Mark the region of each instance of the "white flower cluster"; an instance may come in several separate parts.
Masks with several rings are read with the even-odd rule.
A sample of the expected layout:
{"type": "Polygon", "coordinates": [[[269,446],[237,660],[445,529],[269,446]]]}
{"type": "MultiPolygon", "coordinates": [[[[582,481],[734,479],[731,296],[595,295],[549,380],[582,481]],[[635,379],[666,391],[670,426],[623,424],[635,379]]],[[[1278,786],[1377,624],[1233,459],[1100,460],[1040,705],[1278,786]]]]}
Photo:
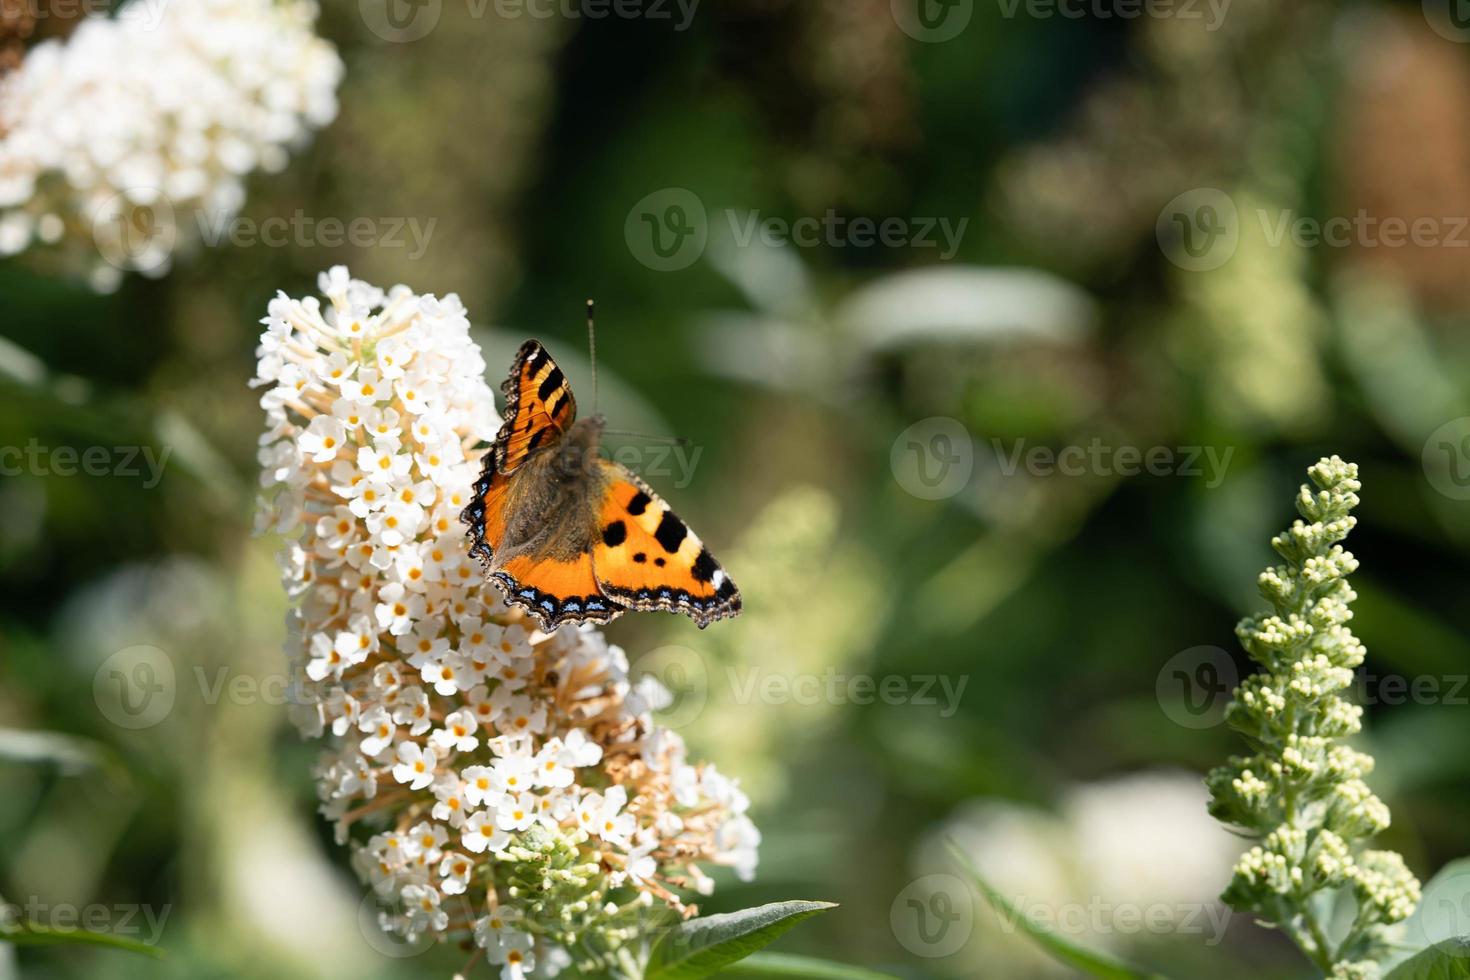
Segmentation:
{"type": "Polygon", "coordinates": [[[336,89],[344,70],[333,46],[313,33],[317,10],[313,0],[131,0],[114,17],[94,16],[82,21],[68,39],[43,41],[27,52],[19,68],[0,79],[0,256],[19,253],[37,242],[56,245],[102,289],[114,288],[126,269],[162,275],[176,248],[194,243],[201,228],[223,227],[236,216],[244,201],[244,179],[255,170],[278,171],[288,162],[288,150],[336,117],[336,89]]]}
{"type": "Polygon", "coordinates": [[[628,915],[659,903],[689,914],[676,889],[711,890],[701,861],[753,874],[759,838],[742,791],[713,767],[688,764],[681,738],[652,724],[649,712],[667,693],[654,682],[630,683],[627,658],[592,628],[565,627],[547,636],[482,581],[458,519],[479,470],[476,446],[491,439],[499,426],[481,355],[458,297],[418,296],[402,285],[384,294],[335,267],[319,280],[327,304],[278,296],[268,307],[257,378],[268,423],[259,451],[263,485],[276,493],[261,505],[259,527],[289,536],[281,560],[285,588],[297,604],[290,614],[287,650],[300,695],[297,722],[308,736],[332,735],[318,770],[323,813],[336,822],[339,840],[353,842],[355,867],[391,905],[384,925],[409,939],[473,936],[482,954],[508,978],[521,976],[539,960],[544,974],[569,961],[567,948],[610,947],[627,937],[628,915]]]}

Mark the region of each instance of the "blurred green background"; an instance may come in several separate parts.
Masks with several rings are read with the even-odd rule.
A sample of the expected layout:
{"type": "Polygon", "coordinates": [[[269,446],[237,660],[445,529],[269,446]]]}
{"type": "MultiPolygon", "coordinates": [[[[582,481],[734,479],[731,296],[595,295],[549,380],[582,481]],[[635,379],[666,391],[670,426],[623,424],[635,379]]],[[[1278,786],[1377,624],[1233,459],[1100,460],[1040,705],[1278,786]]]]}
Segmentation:
{"type": "Polygon", "coordinates": [[[1079,916],[1067,931],[1179,977],[1307,976],[1293,949],[1239,915],[1215,931],[1211,904],[1241,847],[1206,818],[1200,775],[1242,745],[1224,726],[1182,711],[1177,667],[1202,682],[1248,667],[1232,636],[1309,463],[1335,452],[1363,467],[1355,627],[1368,646],[1366,746],[1395,824],[1384,838],[1422,877],[1470,850],[1470,638],[1463,627],[1470,577],[1470,259],[1470,48],[1417,4],[1242,1],[1129,18],[1105,2],[1070,18],[1038,4],[983,0],[935,10],[964,22],[954,38],[923,37],[903,0],[703,0],[690,18],[538,16],[443,0],[436,29],[408,44],[374,35],[357,0],[325,0],[320,28],[347,62],[340,117],[281,174],[253,179],[243,216],[434,221],[427,248],[221,245],[182,259],[165,279],[130,276],[112,296],[45,275],[25,257],[0,262],[0,446],[143,447],[166,461],[161,478],[20,473],[0,481],[0,896],[49,904],[141,906],[161,922],[165,962],[84,948],[0,950],[0,977],[448,977],[461,955],[383,956],[358,931],[360,891],[315,809],[311,744],[298,741],[276,696],[284,609],[269,540],[250,536],[261,411],[250,389],[259,319],[274,293],[314,294],[316,273],[341,262],[366,280],[464,298],[497,384],[523,337],[547,341],[591,409],[581,303],[597,298],[602,407],[613,427],[689,439],[689,479],[636,438],[615,438],[719,555],[747,595],[744,615],[703,632],[674,617],[628,616],[607,632],[685,689],[676,720],[697,753],[742,779],[765,839],[757,881],[722,880],[706,912],[795,897],[841,902],[778,946],[924,978],[1064,976],[953,879],[941,842],[954,835],[1007,894],[1056,909],[1164,905],[1168,928],[1127,930],[1111,912],[1079,916]],[[92,693],[107,656],[140,643],[165,650],[177,669],[177,703],[161,724],[130,731],[107,720],[92,693]],[[1399,243],[1360,229],[1332,244],[1281,229],[1357,215],[1433,222],[1439,240],[1399,243]],[[1162,449],[1157,472],[1119,473],[1116,455],[1063,472],[1028,451],[1162,449]],[[762,219],[842,221],[846,231],[809,244],[744,233],[762,219]],[[679,225],[669,205],[689,201],[690,245],[663,268],[650,235],[679,225]],[[831,676],[888,679],[906,695],[857,704],[831,676]],[[898,221],[889,244],[852,235],[855,218],[898,221]]]}

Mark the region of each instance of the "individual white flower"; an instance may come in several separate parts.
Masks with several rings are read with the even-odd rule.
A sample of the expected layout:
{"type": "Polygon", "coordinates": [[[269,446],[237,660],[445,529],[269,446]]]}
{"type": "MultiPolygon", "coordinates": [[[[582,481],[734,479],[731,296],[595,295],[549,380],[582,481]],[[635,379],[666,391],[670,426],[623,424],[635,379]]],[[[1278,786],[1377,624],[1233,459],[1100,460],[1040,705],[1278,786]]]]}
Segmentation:
{"type": "Polygon", "coordinates": [[[346,443],[346,430],[340,421],[330,416],[322,415],[312,420],[306,431],[302,433],[298,444],[303,453],[314,463],[324,463],[333,461],[346,443]]]}
{"type": "Polygon", "coordinates": [[[496,813],[492,810],[483,810],[473,814],[466,822],[462,830],[462,843],[469,850],[477,854],[484,853],[487,849],[493,852],[502,850],[511,839],[511,835],[497,824],[496,813]]]}
{"type": "Polygon", "coordinates": [[[452,851],[444,854],[439,866],[439,873],[441,877],[440,888],[445,895],[456,895],[465,893],[474,869],[474,862],[470,859],[452,851]]]}
{"type": "Polygon", "coordinates": [[[431,738],[436,747],[447,754],[451,752],[469,752],[475,749],[479,741],[476,733],[478,726],[474,714],[466,709],[460,709],[447,716],[444,722],[444,727],[433,732],[431,738]]]}
{"type": "Polygon", "coordinates": [[[410,789],[421,789],[433,784],[437,759],[433,750],[421,748],[416,742],[407,741],[399,744],[397,752],[398,764],[394,766],[392,772],[396,781],[408,784],[410,789]]]}
{"type": "Polygon", "coordinates": [[[442,774],[435,782],[433,789],[436,801],[430,813],[434,819],[448,823],[451,827],[457,829],[462,828],[468,818],[469,806],[465,796],[465,785],[459,777],[451,772],[442,774]]]}
{"type": "Polygon", "coordinates": [[[359,729],[367,734],[358,744],[364,756],[376,757],[392,744],[397,730],[397,723],[387,709],[381,705],[376,705],[360,718],[358,724],[359,729]]]}
{"type": "Polygon", "coordinates": [[[447,831],[442,827],[429,822],[421,822],[409,830],[408,836],[416,855],[422,857],[427,864],[437,863],[443,857],[443,848],[448,839],[447,831]]]}
{"type": "Polygon", "coordinates": [[[538,806],[537,797],[532,793],[527,792],[509,798],[496,810],[496,824],[503,830],[509,832],[519,832],[527,829],[536,822],[538,815],[538,806]]]}
{"type": "Polygon", "coordinates": [[[442,931],[448,924],[448,914],[440,908],[441,896],[433,887],[427,885],[409,884],[404,887],[401,894],[404,904],[404,911],[411,927],[416,932],[427,931],[442,931]]]}

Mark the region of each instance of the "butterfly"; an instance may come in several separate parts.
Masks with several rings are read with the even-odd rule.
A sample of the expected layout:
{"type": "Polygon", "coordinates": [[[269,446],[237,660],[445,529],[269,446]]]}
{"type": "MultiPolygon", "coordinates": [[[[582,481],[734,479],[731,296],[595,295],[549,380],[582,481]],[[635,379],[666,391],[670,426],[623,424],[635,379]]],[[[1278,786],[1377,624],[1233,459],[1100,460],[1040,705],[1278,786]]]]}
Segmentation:
{"type": "Polygon", "coordinates": [[[688,614],[702,629],[715,620],[735,616],[742,607],[738,589],[701,541],[651,488],[624,466],[599,456],[598,448],[605,421],[600,414],[577,420],[575,400],[565,376],[539,341],[528,340],[520,347],[502,391],[507,399],[503,423],[485,459],[472,502],[460,513],[475,556],[510,604],[527,610],[547,632],[566,622],[608,623],[627,610],[663,610],[688,614]]]}

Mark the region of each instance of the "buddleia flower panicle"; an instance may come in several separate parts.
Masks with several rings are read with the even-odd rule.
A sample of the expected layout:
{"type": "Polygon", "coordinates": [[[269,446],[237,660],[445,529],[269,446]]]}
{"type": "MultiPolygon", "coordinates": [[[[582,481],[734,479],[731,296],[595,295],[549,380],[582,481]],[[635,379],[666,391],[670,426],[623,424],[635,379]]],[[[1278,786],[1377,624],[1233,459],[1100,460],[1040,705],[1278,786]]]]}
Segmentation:
{"type": "Polygon", "coordinates": [[[29,48],[13,72],[0,72],[0,257],[48,245],[48,256],[68,271],[86,275],[100,291],[115,288],[126,269],[159,276],[167,271],[175,251],[193,246],[208,234],[224,234],[244,203],[246,178],[256,171],[281,171],[292,152],[335,117],[343,65],[333,46],[314,32],[317,10],[314,0],[133,0],[111,15],[97,14],[82,19],[67,39],[46,39],[29,48]]]}
{"type": "Polygon", "coordinates": [[[1420,884],[1397,853],[1364,849],[1365,842],[1390,824],[1389,810],[1365,783],[1375,760],[1343,743],[1361,730],[1362,709],[1343,697],[1367,651],[1349,627],[1355,594],[1347,579],[1359,563],[1341,544],[1355,525],[1359,485],[1357,466],[1335,457],[1321,459],[1307,471],[1313,484],[1302,486],[1296,502],[1301,517],[1271,542],[1282,563],[1266,569],[1257,581],[1271,609],[1242,620],[1236,631],[1244,648],[1261,669],[1237,686],[1225,717],[1255,750],[1211,771],[1207,780],[1212,796],[1211,813],[1258,841],[1240,859],[1223,897],[1230,904],[1286,931],[1323,971],[1335,977],[1374,978],[1399,923],[1412,913],[1420,898],[1420,884]],[[1345,890],[1355,898],[1356,915],[1345,937],[1330,940],[1311,903],[1315,895],[1330,890],[1345,890]]]}
{"type": "Polygon", "coordinates": [[[352,852],[352,866],[384,900],[383,928],[412,941],[467,940],[507,978],[553,974],[571,962],[587,969],[625,956],[658,910],[691,916],[690,894],[708,894],[714,885],[705,868],[724,864],[746,879],[754,874],[759,837],[738,784],[709,765],[690,763],[679,735],[654,725],[649,713],[669,696],[652,678],[631,682],[627,657],[593,628],[565,627],[546,635],[482,581],[458,519],[480,468],[480,454],[499,426],[481,355],[458,297],[418,296],[402,285],[385,292],[334,268],[319,278],[325,301],[278,296],[268,306],[256,380],[268,421],[258,449],[264,489],[257,529],[287,536],[279,566],[290,599],[286,649],[298,697],[292,711],[303,734],[327,741],[316,770],[322,811],[352,852]]]}

